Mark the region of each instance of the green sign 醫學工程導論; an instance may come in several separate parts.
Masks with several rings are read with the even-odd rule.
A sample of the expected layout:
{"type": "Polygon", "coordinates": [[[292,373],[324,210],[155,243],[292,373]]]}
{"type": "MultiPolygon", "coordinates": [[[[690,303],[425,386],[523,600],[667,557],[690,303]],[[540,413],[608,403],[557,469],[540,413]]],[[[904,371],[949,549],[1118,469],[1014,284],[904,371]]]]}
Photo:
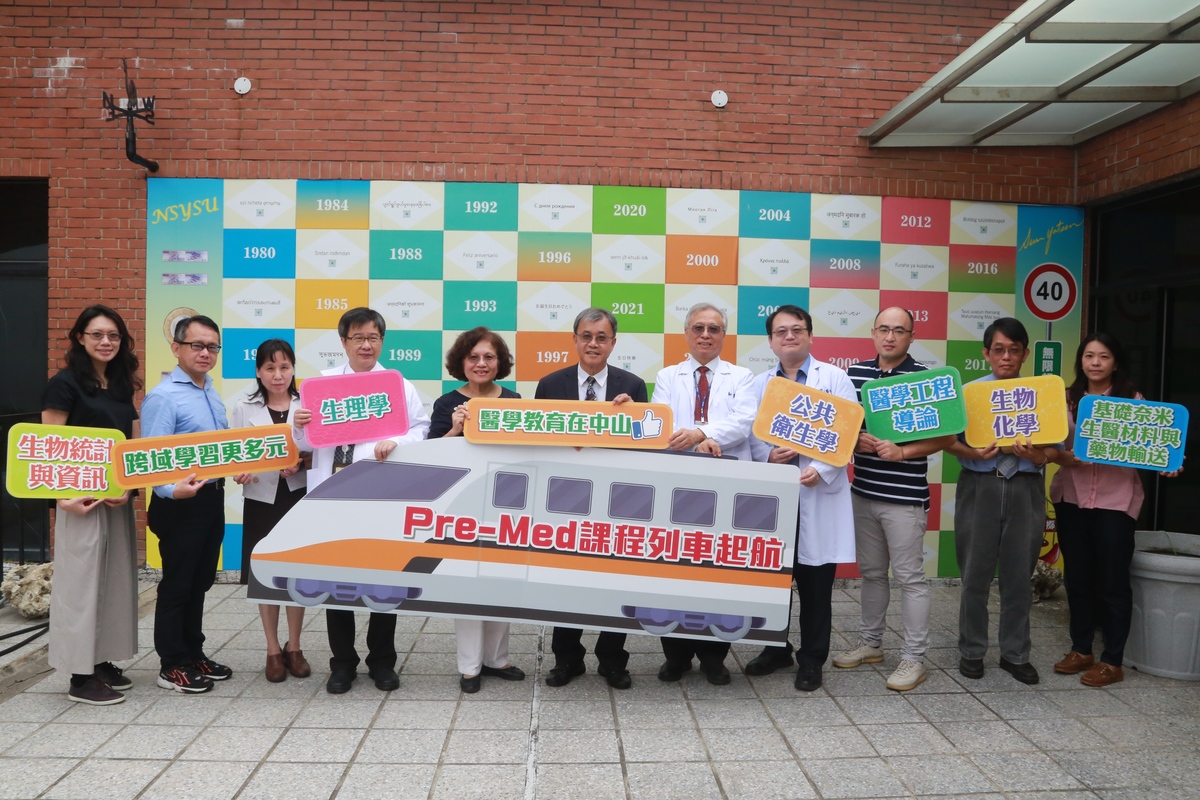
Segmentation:
{"type": "Polygon", "coordinates": [[[901,443],[962,432],[968,425],[961,381],[957,368],[949,367],[935,369],[868,381],[862,386],[861,395],[867,433],[881,439],[901,443]]]}

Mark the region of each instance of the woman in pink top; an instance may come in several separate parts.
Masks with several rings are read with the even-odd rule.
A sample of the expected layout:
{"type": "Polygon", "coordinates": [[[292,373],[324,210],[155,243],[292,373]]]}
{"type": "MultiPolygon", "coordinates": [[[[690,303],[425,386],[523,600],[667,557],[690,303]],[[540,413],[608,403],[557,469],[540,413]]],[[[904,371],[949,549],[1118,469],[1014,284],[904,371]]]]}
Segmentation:
{"type": "Polygon", "coordinates": [[[1058,538],[1065,562],[1065,580],[1070,612],[1071,651],[1053,667],[1060,674],[1083,674],[1080,681],[1087,686],[1106,686],[1123,680],[1122,658],[1131,623],[1132,601],[1130,566],[1134,550],[1134,527],[1145,496],[1137,469],[1083,462],[1073,452],[1075,412],[1081,399],[1087,394],[1142,399],[1121,365],[1126,363],[1121,345],[1110,334],[1097,332],[1083,339],[1075,358],[1075,380],[1066,391],[1071,431],[1063,449],[1050,459],[1060,466],[1051,483],[1050,494],[1056,513],[1058,538]],[[1104,648],[1098,662],[1091,653],[1096,627],[1102,630],[1104,648]]]}

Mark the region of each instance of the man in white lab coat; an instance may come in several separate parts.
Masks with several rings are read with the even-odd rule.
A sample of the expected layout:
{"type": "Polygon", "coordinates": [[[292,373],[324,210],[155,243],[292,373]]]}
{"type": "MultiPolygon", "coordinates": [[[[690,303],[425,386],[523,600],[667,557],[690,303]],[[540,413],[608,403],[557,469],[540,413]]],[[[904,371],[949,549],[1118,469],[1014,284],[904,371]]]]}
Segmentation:
{"type": "MultiPolygon", "coordinates": [[[[829,655],[832,619],[832,589],[837,564],[855,561],[854,517],[847,468],[830,466],[786,448],[776,447],[751,437],[754,460],[780,464],[792,464],[799,468],[800,493],[796,556],[793,574],[799,601],[800,646],[796,652],[797,672],[794,685],[800,691],[814,691],[822,685],[822,668],[829,655]]],[[[844,370],[811,357],[812,318],[803,308],[791,304],[781,305],[765,322],[771,348],[780,362],[754,379],[755,407],[760,403],[768,382],[777,375],[857,403],[855,388],[844,370]]],[[[792,664],[792,644],[785,647],[768,646],[744,667],[747,675],[766,675],[792,664]]]]}
{"type": "MultiPolygon", "coordinates": [[[[680,364],[665,368],[658,373],[651,402],[669,404],[672,409],[675,429],[669,442],[670,449],[706,452],[718,457],[723,454],[750,461],[749,437],[758,404],[753,392],[753,375],[749,370],[720,358],[728,322],[724,312],[709,303],[700,303],[689,309],[685,323],[685,333],[690,355],[680,364]]],[[[661,640],[666,660],[657,675],[661,681],[678,681],[684,672],[691,669],[691,658],[696,655],[709,683],[721,685],[730,683],[730,674],[723,662],[730,649],[729,642],[685,639],[665,636],[661,640]]]]}
{"type": "MultiPolygon", "coordinates": [[[[308,488],[310,492],[340,469],[356,461],[373,458],[383,462],[399,443],[424,440],[431,424],[412,382],[404,381],[404,388],[409,427],[407,434],[375,442],[361,442],[350,445],[314,449],[313,464],[308,474],[308,488]]],[[[321,372],[326,376],[385,370],[378,362],[387,325],[379,312],[361,306],[348,311],[339,319],[338,330],[348,363],[321,372]]],[[[328,693],[339,694],[348,692],[357,675],[356,670],[360,660],[354,645],[355,635],[354,611],[339,609],[326,609],[327,629],[331,652],[330,665],[331,673],[326,686],[328,693]]],[[[393,614],[371,612],[367,635],[368,654],[366,661],[369,675],[379,690],[388,691],[399,688],[399,678],[395,670],[397,656],[394,640],[396,618],[393,614]]],[[[306,449],[304,428],[311,420],[311,410],[299,409],[294,416],[294,437],[300,449],[306,449]]]]}

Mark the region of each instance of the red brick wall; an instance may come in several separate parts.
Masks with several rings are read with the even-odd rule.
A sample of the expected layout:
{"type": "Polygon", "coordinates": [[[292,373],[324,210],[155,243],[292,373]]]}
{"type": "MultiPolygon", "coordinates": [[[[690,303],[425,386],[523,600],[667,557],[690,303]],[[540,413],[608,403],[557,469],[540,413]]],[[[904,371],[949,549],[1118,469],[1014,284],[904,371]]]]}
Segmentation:
{"type": "Polygon", "coordinates": [[[1200,96],[1194,96],[1082,144],[1078,149],[1078,203],[1090,203],[1174,180],[1187,175],[1200,175],[1200,96]]]}

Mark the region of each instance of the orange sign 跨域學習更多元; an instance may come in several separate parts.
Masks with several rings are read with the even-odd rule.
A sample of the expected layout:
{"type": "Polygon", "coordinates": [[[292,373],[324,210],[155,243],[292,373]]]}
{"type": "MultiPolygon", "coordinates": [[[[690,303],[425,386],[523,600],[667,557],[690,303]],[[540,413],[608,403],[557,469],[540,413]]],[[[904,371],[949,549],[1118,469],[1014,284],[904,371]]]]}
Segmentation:
{"type": "Polygon", "coordinates": [[[128,489],[164,485],[178,482],[194,474],[200,480],[228,477],[240,474],[284,469],[295,465],[299,459],[299,451],[292,438],[290,425],[283,424],[241,428],[129,440],[117,444],[113,449],[113,465],[116,482],[128,489]]]}

